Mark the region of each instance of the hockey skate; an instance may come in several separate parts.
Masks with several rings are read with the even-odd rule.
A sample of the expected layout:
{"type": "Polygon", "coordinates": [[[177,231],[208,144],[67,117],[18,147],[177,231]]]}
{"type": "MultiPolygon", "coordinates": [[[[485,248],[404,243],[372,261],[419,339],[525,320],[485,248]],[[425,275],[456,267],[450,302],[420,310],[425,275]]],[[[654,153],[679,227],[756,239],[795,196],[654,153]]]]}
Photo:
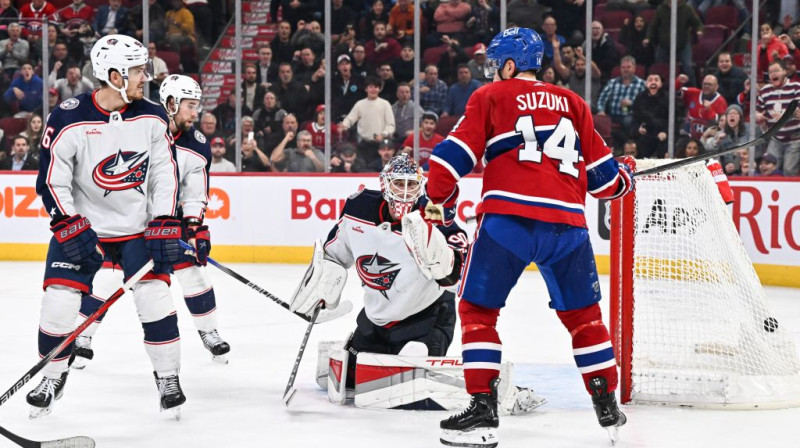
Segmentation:
{"type": "Polygon", "coordinates": [[[215,329],[207,332],[198,331],[205,347],[212,355],[212,360],[219,363],[225,364],[229,363],[225,355],[230,351],[230,345],[219,336],[218,331],[215,329]]]}
{"type": "Polygon", "coordinates": [[[469,406],[463,411],[440,422],[441,433],[440,440],[442,444],[450,446],[481,448],[492,448],[498,446],[498,438],[497,429],[499,425],[499,420],[497,408],[498,401],[497,388],[501,379],[497,378],[491,382],[491,393],[485,393],[473,394],[469,406]]]}
{"type": "Polygon", "coordinates": [[[180,406],[186,402],[186,398],[182,391],[177,374],[159,377],[156,372],[153,372],[160,396],[160,407],[161,411],[170,410],[174,414],[175,418],[179,421],[181,417],[181,410],[180,406]]]}
{"type": "Polygon", "coordinates": [[[618,437],[618,429],[625,424],[627,420],[625,415],[619,409],[616,400],[614,392],[607,392],[607,383],[604,377],[595,377],[590,380],[590,387],[592,391],[592,401],[600,425],[608,430],[609,435],[612,445],[615,445],[618,437]]]}
{"type": "Polygon", "coordinates": [[[81,370],[87,366],[88,361],[92,360],[94,355],[93,350],[91,347],[91,337],[80,335],[76,339],[72,354],[73,357],[69,367],[81,370]]]}
{"type": "Polygon", "coordinates": [[[63,389],[68,375],[68,371],[64,371],[59,378],[55,379],[44,377],[38,386],[31,391],[26,397],[26,401],[31,405],[29,416],[30,420],[49,415],[52,409],[53,400],[59,400],[63,394],[63,389]]]}

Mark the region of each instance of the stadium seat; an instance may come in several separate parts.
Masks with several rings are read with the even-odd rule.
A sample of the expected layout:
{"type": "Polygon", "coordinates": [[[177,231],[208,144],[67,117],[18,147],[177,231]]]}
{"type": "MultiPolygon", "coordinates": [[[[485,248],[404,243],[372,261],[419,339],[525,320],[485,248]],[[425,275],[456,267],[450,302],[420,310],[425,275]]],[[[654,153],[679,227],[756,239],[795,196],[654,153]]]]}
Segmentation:
{"type": "Polygon", "coordinates": [[[613,41],[618,42],[619,42],[619,37],[621,33],[621,29],[617,28],[606,28],[605,31],[613,41]]]}
{"type": "Polygon", "coordinates": [[[157,50],[157,56],[163,59],[166,64],[170,74],[180,73],[182,71],[180,67],[180,56],[177,52],[165,50],[157,50]]]}
{"type": "Polygon", "coordinates": [[[84,0],[87,5],[92,7],[93,8],[97,11],[101,5],[109,5],[108,0],[84,0]]]}
{"type": "Polygon", "coordinates": [[[632,21],[634,17],[630,12],[626,11],[610,11],[606,10],[597,19],[603,24],[605,28],[612,28],[621,29],[625,24],[625,20],[632,21]]]}
{"type": "Polygon", "coordinates": [[[727,5],[723,6],[712,7],[707,10],[704,19],[705,25],[721,25],[731,30],[736,29],[738,22],[738,13],[735,7],[727,5]]]}
{"type": "Polygon", "coordinates": [[[642,16],[645,20],[647,24],[651,24],[653,20],[655,15],[655,9],[647,9],[645,10],[639,11],[639,13],[638,14],[642,16]]]}
{"type": "Polygon", "coordinates": [[[729,31],[725,26],[721,25],[712,24],[704,26],[703,35],[703,39],[718,39],[723,42],[728,36],[729,31]]]}
{"type": "Polygon", "coordinates": [[[16,136],[25,130],[27,126],[27,118],[17,118],[9,117],[0,119],[0,129],[4,130],[6,139],[10,143],[12,138],[16,136]]]}
{"type": "Polygon", "coordinates": [[[438,65],[442,54],[447,51],[448,46],[444,45],[440,45],[442,46],[433,47],[426,49],[423,54],[423,62],[425,66],[430,65],[438,65]]]}
{"type": "Polygon", "coordinates": [[[602,115],[594,114],[593,117],[595,129],[606,142],[611,142],[612,140],[611,129],[612,131],[612,125],[610,117],[607,115],[602,115]]]}
{"type": "Polygon", "coordinates": [[[441,136],[446,137],[460,117],[458,116],[448,116],[444,117],[441,117],[437,123],[435,132],[441,136]]]}
{"type": "Polygon", "coordinates": [[[708,63],[712,63],[709,60],[720,47],[722,43],[722,40],[712,39],[706,39],[704,38],[692,46],[692,56],[694,64],[699,67],[703,67],[708,63]]]}
{"type": "MultiPolygon", "coordinates": [[[[669,63],[655,63],[650,66],[649,73],[656,74],[660,74],[664,80],[666,84],[669,80],[669,63]]],[[[682,72],[682,67],[680,63],[676,63],[676,76],[682,72]]]]}

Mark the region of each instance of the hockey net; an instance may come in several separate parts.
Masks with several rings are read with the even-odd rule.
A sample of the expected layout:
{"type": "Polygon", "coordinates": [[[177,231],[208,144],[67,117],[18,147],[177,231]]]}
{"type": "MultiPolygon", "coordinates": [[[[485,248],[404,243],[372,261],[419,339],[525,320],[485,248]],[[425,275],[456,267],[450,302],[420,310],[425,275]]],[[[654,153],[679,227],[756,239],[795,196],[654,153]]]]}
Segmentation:
{"type": "MultiPolygon", "coordinates": [[[[800,405],[800,363],[792,336],[770,309],[762,287],[710,172],[701,162],[678,169],[637,178],[635,193],[612,203],[611,272],[611,331],[620,370],[620,393],[622,402],[661,404],[716,408],[780,408],[800,405]]],[[[643,170],[670,161],[637,160],[637,170],[643,170]]]]}

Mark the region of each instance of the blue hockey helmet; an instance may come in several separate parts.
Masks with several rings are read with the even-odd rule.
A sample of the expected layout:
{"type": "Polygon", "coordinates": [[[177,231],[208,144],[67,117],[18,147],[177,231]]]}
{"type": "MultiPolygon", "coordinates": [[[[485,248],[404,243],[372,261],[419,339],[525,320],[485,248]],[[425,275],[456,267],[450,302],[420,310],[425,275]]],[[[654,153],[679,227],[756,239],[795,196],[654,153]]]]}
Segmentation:
{"type": "Polygon", "coordinates": [[[501,68],[509,58],[514,61],[519,71],[536,70],[541,69],[544,47],[540,35],[535,31],[528,28],[509,28],[497,34],[488,46],[486,54],[487,62],[485,73],[488,78],[493,78],[496,71],[501,68]]]}

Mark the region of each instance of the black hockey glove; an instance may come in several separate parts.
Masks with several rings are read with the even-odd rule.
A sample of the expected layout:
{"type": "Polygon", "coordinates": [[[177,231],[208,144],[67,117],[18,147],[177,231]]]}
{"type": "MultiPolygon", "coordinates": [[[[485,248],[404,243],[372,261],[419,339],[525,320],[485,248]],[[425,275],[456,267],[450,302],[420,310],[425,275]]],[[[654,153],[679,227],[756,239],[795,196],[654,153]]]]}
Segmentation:
{"type": "Polygon", "coordinates": [[[91,228],[91,224],[89,220],[79,214],[68,217],[58,222],[51,226],[50,230],[52,231],[57,242],[61,245],[61,249],[65,256],[73,263],[77,265],[95,265],[99,268],[103,261],[104,255],[99,245],[99,241],[96,233],[91,228]]]}
{"type": "Polygon", "coordinates": [[[146,247],[155,265],[155,271],[162,271],[165,266],[170,266],[178,262],[181,252],[180,246],[178,242],[181,235],[181,222],[169,216],[161,216],[149,222],[144,234],[146,247]]]}

